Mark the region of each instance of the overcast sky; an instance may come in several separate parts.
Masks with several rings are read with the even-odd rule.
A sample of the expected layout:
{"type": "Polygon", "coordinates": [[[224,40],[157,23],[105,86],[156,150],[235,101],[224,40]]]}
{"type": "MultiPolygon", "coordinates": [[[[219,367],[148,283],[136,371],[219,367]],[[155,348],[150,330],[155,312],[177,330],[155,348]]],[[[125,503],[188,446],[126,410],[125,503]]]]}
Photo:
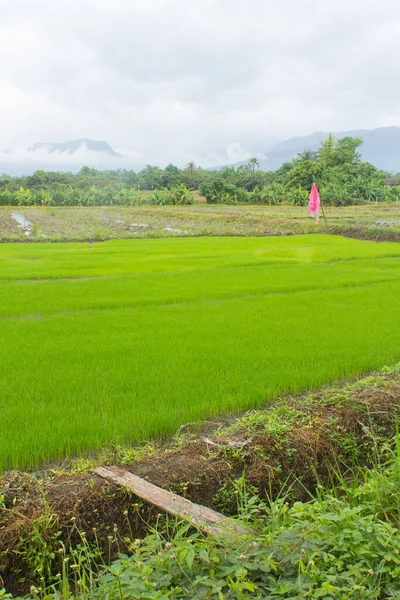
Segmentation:
{"type": "Polygon", "coordinates": [[[235,161],[265,151],[273,139],[278,140],[319,130],[336,131],[400,124],[400,0],[0,0],[0,148],[16,148],[40,141],[53,142],[85,137],[107,141],[115,149],[129,151],[134,162],[160,164],[172,162],[181,164],[193,159],[204,166],[235,161]]]}

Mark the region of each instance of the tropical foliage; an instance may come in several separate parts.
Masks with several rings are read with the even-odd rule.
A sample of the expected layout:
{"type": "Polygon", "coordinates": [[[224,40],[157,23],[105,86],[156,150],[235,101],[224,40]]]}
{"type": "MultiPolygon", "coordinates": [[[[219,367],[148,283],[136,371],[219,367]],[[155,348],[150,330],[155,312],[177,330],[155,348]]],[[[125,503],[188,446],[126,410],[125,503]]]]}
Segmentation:
{"type": "Polygon", "coordinates": [[[192,191],[199,190],[209,204],[234,204],[245,203],[274,205],[283,203],[305,206],[312,183],[316,178],[324,203],[338,206],[362,203],[399,201],[400,193],[400,175],[390,178],[388,174],[361,160],[358,150],[363,139],[347,137],[337,140],[330,134],[318,151],[306,150],[291,161],[282,165],[277,171],[262,172],[257,158],[251,158],[248,163],[235,167],[227,167],[214,171],[201,169],[192,160],[183,170],[170,163],[164,170],[157,166],[148,165],[138,173],[129,170],[101,171],[84,166],[78,174],[37,171],[31,176],[15,178],[6,176],[0,177],[0,205],[39,206],[61,205],[74,206],[133,205],[146,203],[159,205],[172,204],[180,205],[193,203],[192,191]]]}

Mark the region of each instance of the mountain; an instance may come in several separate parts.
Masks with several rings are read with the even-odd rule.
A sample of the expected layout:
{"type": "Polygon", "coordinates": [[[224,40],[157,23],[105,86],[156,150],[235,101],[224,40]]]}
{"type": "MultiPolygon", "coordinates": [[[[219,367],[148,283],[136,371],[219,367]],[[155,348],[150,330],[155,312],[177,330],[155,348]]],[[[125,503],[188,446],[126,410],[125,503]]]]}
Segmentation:
{"type": "Polygon", "coordinates": [[[96,141],[88,139],[78,139],[80,140],[75,140],[58,143],[50,143],[42,142],[33,144],[29,149],[30,152],[36,152],[42,150],[44,150],[51,154],[56,153],[65,153],[72,155],[81,150],[86,150],[92,152],[97,152],[114,157],[120,157],[121,155],[113,150],[107,142],[101,141],[96,141]]]}
{"type": "Polygon", "coordinates": [[[15,176],[28,175],[39,169],[50,171],[67,171],[76,173],[85,165],[101,170],[109,169],[113,170],[122,168],[138,170],[142,169],[144,165],[137,154],[130,152],[118,153],[106,141],[96,141],[85,138],[57,143],[49,142],[41,142],[35,143],[29,147],[22,147],[0,151],[0,172],[15,176]]]}
{"type": "MultiPolygon", "coordinates": [[[[362,159],[385,171],[396,173],[400,172],[400,127],[389,127],[379,128],[372,130],[356,130],[334,133],[334,136],[338,139],[348,136],[353,137],[361,137],[364,141],[359,150],[361,155],[362,159]]],[[[330,132],[315,132],[313,134],[301,137],[296,137],[280,142],[267,151],[259,161],[261,170],[269,171],[278,169],[284,162],[288,162],[298,154],[305,150],[317,150],[323,140],[327,138],[330,132]]],[[[234,166],[238,166],[245,163],[241,162],[234,166]]]]}
{"type": "MultiPolygon", "coordinates": [[[[28,175],[39,169],[50,171],[64,171],[77,172],[85,165],[100,169],[114,169],[125,168],[140,171],[144,166],[141,154],[130,152],[118,153],[106,142],[83,138],[59,143],[47,142],[35,143],[31,146],[12,150],[0,150],[0,173],[7,173],[11,175],[28,175]]],[[[339,139],[346,136],[362,137],[364,141],[360,149],[362,159],[385,171],[392,173],[400,173],[400,127],[393,126],[371,130],[363,129],[334,133],[335,137],[339,139]]],[[[268,140],[264,140],[265,152],[256,153],[249,148],[259,160],[260,168],[265,171],[277,170],[284,162],[289,161],[304,150],[317,150],[322,142],[330,134],[326,132],[316,132],[310,135],[291,138],[268,146],[268,140]]],[[[240,166],[248,161],[241,161],[233,166],[240,166]]],[[[220,166],[208,170],[218,170],[224,167],[220,166]]]]}

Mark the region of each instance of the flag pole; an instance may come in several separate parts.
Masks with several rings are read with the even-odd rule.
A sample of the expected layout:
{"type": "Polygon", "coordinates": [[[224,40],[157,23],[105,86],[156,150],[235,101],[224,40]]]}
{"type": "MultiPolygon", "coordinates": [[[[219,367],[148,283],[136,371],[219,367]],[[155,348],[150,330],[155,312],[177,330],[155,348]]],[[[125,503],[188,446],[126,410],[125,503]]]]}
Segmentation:
{"type": "MultiPolygon", "coordinates": [[[[326,216],[324,210],[323,201],[322,203],[321,195],[320,197],[320,204],[322,212],[324,219],[326,227],[327,225],[327,221],[326,216]]],[[[313,183],[315,183],[315,177],[316,176],[312,175],[313,183]]]]}

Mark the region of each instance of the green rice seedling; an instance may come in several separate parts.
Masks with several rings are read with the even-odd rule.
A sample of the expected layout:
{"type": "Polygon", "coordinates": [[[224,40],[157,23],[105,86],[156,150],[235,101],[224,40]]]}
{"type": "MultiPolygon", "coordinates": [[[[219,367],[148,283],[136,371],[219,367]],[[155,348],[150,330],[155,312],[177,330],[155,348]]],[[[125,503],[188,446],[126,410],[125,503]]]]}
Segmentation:
{"type": "Polygon", "coordinates": [[[52,459],[96,449],[111,443],[118,445],[169,435],[182,424],[240,410],[256,408],[283,393],[311,389],[334,380],[396,363],[400,356],[400,246],[391,243],[377,244],[323,235],[293,237],[138,240],[83,244],[0,244],[0,468],[34,466],[52,459]]]}

